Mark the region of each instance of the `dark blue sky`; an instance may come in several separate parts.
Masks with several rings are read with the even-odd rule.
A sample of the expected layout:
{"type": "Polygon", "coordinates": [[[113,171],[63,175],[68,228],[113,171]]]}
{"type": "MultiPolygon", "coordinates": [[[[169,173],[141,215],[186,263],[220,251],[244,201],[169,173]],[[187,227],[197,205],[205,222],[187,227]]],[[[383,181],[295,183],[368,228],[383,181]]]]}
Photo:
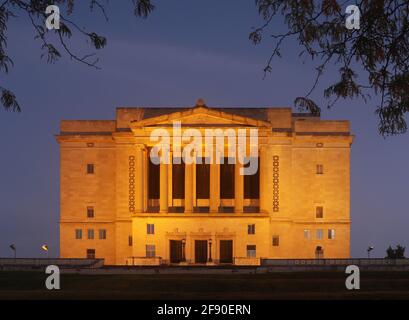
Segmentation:
{"type": "MultiPolygon", "coordinates": [[[[83,13],[76,15],[77,21],[108,37],[108,46],[99,53],[101,70],[96,70],[64,58],[52,66],[41,60],[40,43],[33,39],[34,34],[25,16],[10,20],[8,51],[16,63],[9,76],[0,75],[1,85],[14,90],[24,111],[19,114],[0,111],[0,256],[12,256],[9,244],[16,243],[19,256],[40,256],[42,243],[49,244],[51,257],[58,255],[59,183],[59,157],[58,146],[53,135],[58,133],[60,119],[113,119],[116,106],[192,106],[198,97],[203,97],[209,106],[291,106],[295,97],[306,93],[314,79],[314,68],[310,63],[304,64],[297,58],[298,50],[296,43],[286,44],[283,58],[274,62],[271,75],[263,80],[263,68],[271,49],[267,36],[263,45],[254,47],[247,38],[251,28],[261,23],[253,0],[207,1],[178,0],[174,1],[157,1],[157,11],[147,20],[136,19],[132,14],[131,1],[111,2],[107,9],[110,17],[109,22],[105,22],[102,15],[83,13]]],[[[377,102],[375,98],[367,104],[362,101],[340,101],[333,110],[323,110],[323,119],[350,119],[356,139],[352,147],[351,198],[352,233],[351,253],[353,257],[366,256],[366,249],[369,244],[375,245],[374,256],[384,257],[386,246],[399,244],[409,245],[409,218],[407,193],[409,148],[407,135],[384,139],[377,134],[377,118],[373,110],[377,102]]],[[[72,42],[72,48],[77,51],[85,49],[83,38],[76,37],[72,42]]],[[[329,70],[329,74],[323,80],[323,85],[336,78],[334,70],[329,70]]],[[[322,91],[316,90],[314,97],[323,107],[322,91]]],[[[277,32],[282,26],[275,24],[274,28],[277,32]]]]}

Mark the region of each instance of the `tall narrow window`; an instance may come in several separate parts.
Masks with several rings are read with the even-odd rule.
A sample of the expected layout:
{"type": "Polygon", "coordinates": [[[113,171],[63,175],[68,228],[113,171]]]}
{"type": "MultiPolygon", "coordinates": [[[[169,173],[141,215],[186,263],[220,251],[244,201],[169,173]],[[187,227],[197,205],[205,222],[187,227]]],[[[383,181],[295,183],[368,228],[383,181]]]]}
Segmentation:
{"type": "Polygon", "coordinates": [[[147,234],[154,234],[154,224],[147,224],[147,234]]]}
{"type": "Polygon", "coordinates": [[[224,161],[224,163],[220,165],[220,198],[223,199],[234,199],[235,188],[235,178],[234,180],[235,165],[233,161],[230,165],[228,162],[229,162],[229,158],[225,157],[223,161],[224,161]]]}
{"type": "Polygon", "coordinates": [[[172,166],[172,193],[173,199],[184,199],[185,197],[185,164],[182,158],[174,158],[174,160],[172,166]]]}
{"type": "Polygon", "coordinates": [[[160,174],[160,165],[153,163],[151,158],[149,155],[148,160],[149,158],[148,165],[148,178],[149,176],[148,183],[148,198],[151,199],[158,199],[160,198],[159,194],[160,174]]]}
{"type": "Polygon", "coordinates": [[[255,161],[258,161],[258,169],[255,174],[251,175],[245,175],[244,178],[244,198],[247,199],[259,199],[259,195],[260,175],[260,161],[258,157],[256,158],[252,157],[254,158],[251,158],[250,163],[245,167],[247,167],[252,163],[255,161]]]}
{"type": "Polygon", "coordinates": [[[322,240],[323,238],[323,230],[321,229],[317,229],[316,232],[316,239],[318,240],[322,240]]]}
{"type": "Polygon", "coordinates": [[[79,239],[78,240],[82,239],[82,229],[76,229],[75,232],[75,239],[79,239]]]}
{"type": "Polygon", "coordinates": [[[94,218],[94,207],[90,206],[88,206],[87,209],[87,217],[90,218],[94,218]]]}
{"type": "Polygon", "coordinates": [[[310,240],[309,239],[311,238],[311,234],[309,229],[304,229],[304,239],[310,240]]]}
{"type": "Polygon", "coordinates": [[[249,224],[248,227],[248,234],[252,234],[251,235],[255,234],[255,224],[249,224]]]}
{"type": "Polygon", "coordinates": [[[317,206],[316,209],[316,218],[323,218],[324,212],[324,211],[322,206],[317,206]]]}
{"type": "Polygon", "coordinates": [[[210,189],[210,164],[205,164],[206,158],[200,158],[202,159],[198,159],[196,166],[196,198],[199,199],[209,199],[210,189]],[[201,163],[199,163],[199,160],[201,160],[201,163]]]}
{"type": "Polygon", "coordinates": [[[100,229],[99,232],[99,239],[104,240],[106,239],[106,229],[100,229]]]}
{"type": "Polygon", "coordinates": [[[316,167],[316,174],[323,174],[324,172],[324,168],[322,164],[317,164],[316,167]]]}
{"type": "Polygon", "coordinates": [[[247,245],[247,258],[255,258],[256,256],[256,245],[247,245]]]}
{"type": "Polygon", "coordinates": [[[328,229],[328,239],[335,239],[335,229],[328,229]]]}
{"type": "Polygon", "coordinates": [[[279,237],[280,236],[276,235],[272,237],[272,246],[279,246],[279,237]]]}
{"type": "Polygon", "coordinates": [[[156,255],[156,250],[155,245],[146,245],[146,257],[150,258],[154,258],[156,255]]]}
{"type": "Polygon", "coordinates": [[[87,164],[87,174],[94,174],[94,164],[87,164]]]}
{"type": "Polygon", "coordinates": [[[88,232],[88,239],[94,239],[94,230],[92,229],[88,229],[87,234],[88,232]]]}
{"type": "Polygon", "coordinates": [[[128,246],[132,246],[133,244],[133,238],[134,237],[130,236],[128,238],[128,246]]]}

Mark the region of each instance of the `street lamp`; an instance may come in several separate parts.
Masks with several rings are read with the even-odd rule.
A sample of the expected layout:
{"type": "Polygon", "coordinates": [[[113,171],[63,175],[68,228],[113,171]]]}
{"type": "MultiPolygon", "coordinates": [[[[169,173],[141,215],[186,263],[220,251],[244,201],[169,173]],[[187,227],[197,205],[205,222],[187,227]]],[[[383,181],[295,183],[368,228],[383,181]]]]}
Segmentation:
{"type": "Polygon", "coordinates": [[[14,254],[14,259],[16,259],[16,246],[13,244],[10,245],[11,250],[13,250],[14,254]]]}
{"type": "Polygon", "coordinates": [[[212,239],[209,239],[209,262],[212,262],[212,249],[211,251],[212,247],[212,239]]]}
{"type": "Polygon", "coordinates": [[[185,249],[186,239],[182,239],[182,262],[185,262],[186,261],[185,254],[185,249]]]}
{"type": "Polygon", "coordinates": [[[367,250],[368,258],[370,258],[370,252],[375,248],[373,246],[369,246],[367,250]]]}
{"type": "Polygon", "coordinates": [[[44,250],[46,253],[47,251],[47,256],[49,259],[49,250],[48,245],[44,244],[43,246],[42,244],[42,248],[41,246],[42,250],[44,250]]]}

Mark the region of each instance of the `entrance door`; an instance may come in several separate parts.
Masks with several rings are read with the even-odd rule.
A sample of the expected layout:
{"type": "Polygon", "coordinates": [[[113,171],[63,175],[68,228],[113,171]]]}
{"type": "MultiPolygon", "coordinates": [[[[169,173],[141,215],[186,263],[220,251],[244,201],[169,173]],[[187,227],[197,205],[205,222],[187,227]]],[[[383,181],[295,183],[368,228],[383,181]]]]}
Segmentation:
{"type": "Polygon", "coordinates": [[[176,240],[170,240],[170,262],[173,263],[179,263],[183,260],[182,245],[182,241],[176,240]]]}
{"type": "Polygon", "coordinates": [[[317,246],[315,252],[315,258],[318,259],[323,259],[324,257],[324,251],[322,247],[321,246],[317,246]]]}
{"type": "Polygon", "coordinates": [[[233,241],[231,240],[220,240],[220,263],[233,263],[233,241]]]}
{"type": "Polygon", "coordinates": [[[207,262],[208,252],[208,245],[207,240],[195,240],[195,263],[205,263],[207,262]]]}

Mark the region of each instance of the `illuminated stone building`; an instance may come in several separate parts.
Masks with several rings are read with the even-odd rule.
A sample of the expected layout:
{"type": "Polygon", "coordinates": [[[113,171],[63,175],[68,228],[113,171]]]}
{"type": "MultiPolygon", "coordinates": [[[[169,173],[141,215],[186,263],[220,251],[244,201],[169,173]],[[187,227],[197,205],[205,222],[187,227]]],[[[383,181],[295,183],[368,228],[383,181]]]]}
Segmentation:
{"type": "MultiPolygon", "coordinates": [[[[60,131],[56,138],[60,145],[61,156],[60,179],[60,253],[62,258],[96,257],[105,259],[105,264],[230,264],[245,265],[260,264],[260,259],[317,258],[348,258],[350,254],[350,148],[353,140],[348,121],[330,121],[308,114],[292,113],[291,108],[209,108],[201,100],[195,107],[181,108],[117,108],[115,120],[103,121],[98,120],[62,121],[60,131]],[[258,129],[256,152],[258,169],[255,175],[240,175],[240,163],[187,164],[183,162],[155,164],[149,155],[152,147],[158,142],[152,141],[151,134],[157,128],[165,129],[173,136],[172,123],[181,122],[181,132],[194,128],[203,133],[206,129],[232,129],[235,133],[240,129],[258,129]]],[[[173,160],[175,146],[171,138],[170,155],[173,160]]],[[[203,151],[202,158],[212,156],[203,151]]],[[[188,142],[183,140],[181,147],[188,142]]]]}

